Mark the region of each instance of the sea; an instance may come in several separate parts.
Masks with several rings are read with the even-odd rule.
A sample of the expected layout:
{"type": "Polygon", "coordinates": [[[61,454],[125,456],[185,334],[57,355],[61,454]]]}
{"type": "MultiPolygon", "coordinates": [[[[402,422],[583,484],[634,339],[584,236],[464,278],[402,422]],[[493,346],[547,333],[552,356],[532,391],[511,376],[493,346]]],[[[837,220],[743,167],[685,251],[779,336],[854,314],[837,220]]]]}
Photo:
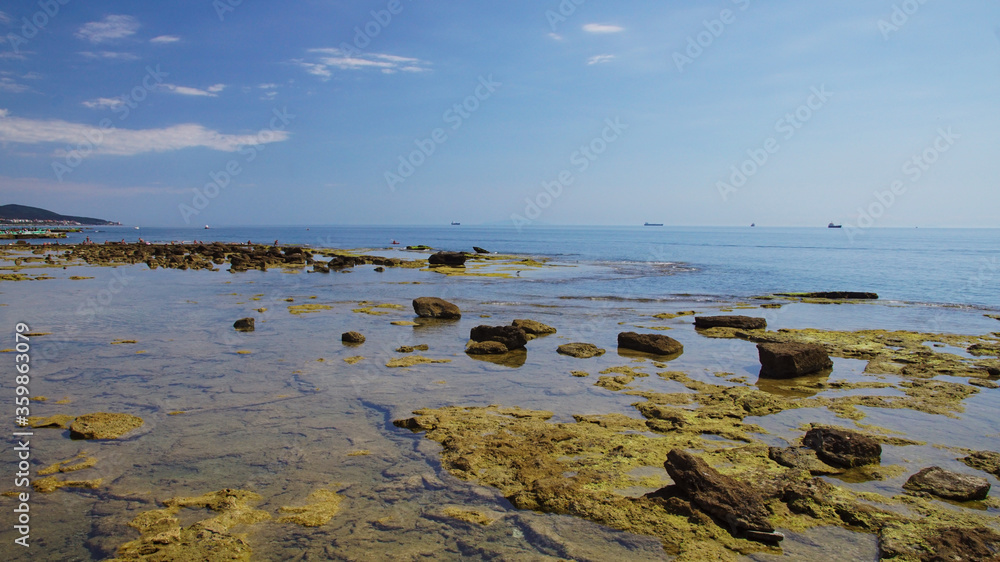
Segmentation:
{"type": "MultiPolygon", "coordinates": [[[[35,280],[0,282],[0,331],[5,337],[0,403],[14,414],[15,324],[30,325],[30,414],[41,417],[115,411],[140,416],[144,426],[117,440],[75,441],[66,429],[36,428],[31,437],[31,477],[63,460],[94,457],[94,466],[53,476],[62,481],[88,481],[48,493],[30,492],[31,548],[15,546],[15,497],[0,495],[0,560],[107,560],[140,534],[130,522],[164,506],[164,501],[229,489],[252,491],[267,519],[234,527],[258,560],[671,560],[658,539],[615,530],[577,517],[515,509],[497,489],[457,478],[441,466],[441,444],[391,424],[421,408],[502,405],[553,412],[552,422],[573,423],[575,415],[620,414],[637,418],[636,396],[595,385],[602,371],[630,366],[649,373],[631,383],[636,392],[683,393],[677,383],[657,376],[653,363],[616,350],[619,331],[653,331],[679,340],[685,348],[667,367],[705,384],[756,384],[764,392],[779,392],[758,381],[760,366],[753,342],[708,337],[695,331],[690,315],[658,317],[661,313],[738,314],[765,317],[769,329],[906,330],[928,333],[927,351],[972,355],[935,341],[934,333],[984,335],[1000,330],[1000,229],[901,229],[606,227],[536,226],[261,226],[182,228],[89,227],[64,241],[230,242],[352,250],[405,258],[426,258],[431,251],[406,251],[407,244],[471,253],[475,247],[515,257],[494,268],[499,275],[444,275],[435,271],[365,265],[327,274],[291,269],[240,272],[76,265],[19,270],[35,280]],[[557,333],[531,341],[516,360],[492,361],[464,353],[472,327],[507,324],[520,317],[557,327],[557,333]],[[317,490],[332,490],[343,500],[335,517],[315,528],[280,521],[284,509],[306,505],[317,490]],[[842,304],[760,299],[781,292],[858,291],[878,293],[878,300],[842,304]],[[443,297],[463,309],[458,321],[415,323],[411,300],[423,296],[443,297]],[[556,353],[559,344],[590,342],[608,351],[600,357],[578,359],[556,353]],[[392,368],[402,346],[429,346],[417,354],[439,362],[392,368]],[[447,516],[445,508],[473,510],[496,521],[484,526],[447,516]],[[341,333],[359,330],[368,340],[361,346],[344,345],[341,333]],[[233,322],[255,317],[255,332],[235,332],[233,322]]],[[[897,497],[908,475],[931,464],[966,472],[956,448],[1000,451],[1000,389],[977,388],[951,417],[905,409],[858,408],[865,416],[855,428],[909,438],[916,444],[882,446],[886,478],[867,481],[828,480],[858,492],[897,497]]],[[[750,560],[877,560],[875,536],[836,526],[785,532],[781,548],[743,558],[750,560]]],[[[772,447],[796,443],[808,423],[855,426],[824,408],[801,408],[745,420],[766,430],[753,439],[772,447]]],[[[831,397],[853,392],[902,396],[908,378],[878,375],[892,387],[855,390],[797,388],[803,396],[831,397]]],[[[829,381],[870,381],[864,360],[836,357],[829,381]]],[[[641,470],[633,495],[650,492],[670,481],[659,463],[641,470]]],[[[14,491],[19,459],[6,447],[0,460],[1,492],[14,491]]],[[[177,524],[186,528],[217,513],[189,507],[176,512],[177,524]]],[[[957,508],[1000,518],[1000,508],[978,505],[957,508]]],[[[18,271],[10,257],[3,267],[18,271]]]]}
{"type": "Polygon", "coordinates": [[[993,310],[1000,308],[1000,229],[959,229],[873,228],[869,229],[733,227],[557,226],[447,226],[309,226],[225,227],[206,229],[102,227],[70,235],[69,243],[89,238],[95,242],[143,239],[150,242],[195,241],[245,242],[350,249],[426,245],[438,250],[471,252],[474,245],[492,252],[546,257],[558,263],[587,266],[583,275],[575,276],[571,288],[562,286],[552,292],[569,291],[575,296],[622,296],[621,283],[628,280],[628,297],[653,299],[698,295],[716,298],[743,298],[774,293],[842,290],[876,292],[882,299],[908,303],[978,307],[993,310]]]}

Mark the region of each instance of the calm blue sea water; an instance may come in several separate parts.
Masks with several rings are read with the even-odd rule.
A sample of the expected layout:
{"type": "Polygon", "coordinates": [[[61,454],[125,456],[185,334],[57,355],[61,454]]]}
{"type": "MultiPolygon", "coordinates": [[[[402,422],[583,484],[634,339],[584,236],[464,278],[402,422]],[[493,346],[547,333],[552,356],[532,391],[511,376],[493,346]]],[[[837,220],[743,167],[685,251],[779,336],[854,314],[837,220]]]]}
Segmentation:
{"type": "Polygon", "coordinates": [[[497,252],[547,256],[557,262],[579,266],[531,287],[540,296],[577,296],[663,299],[678,295],[703,295],[712,297],[737,298],[776,292],[831,290],[876,291],[883,299],[930,304],[957,304],[1000,310],[1000,229],[871,229],[851,237],[846,230],[819,228],[540,227],[517,229],[507,226],[359,226],[278,227],[189,229],[102,227],[73,236],[70,241],[82,240],[85,235],[96,241],[144,238],[148,241],[246,241],[343,248],[389,248],[393,240],[406,244],[427,244],[437,249],[470,251],[473,244],[497,252]]]}

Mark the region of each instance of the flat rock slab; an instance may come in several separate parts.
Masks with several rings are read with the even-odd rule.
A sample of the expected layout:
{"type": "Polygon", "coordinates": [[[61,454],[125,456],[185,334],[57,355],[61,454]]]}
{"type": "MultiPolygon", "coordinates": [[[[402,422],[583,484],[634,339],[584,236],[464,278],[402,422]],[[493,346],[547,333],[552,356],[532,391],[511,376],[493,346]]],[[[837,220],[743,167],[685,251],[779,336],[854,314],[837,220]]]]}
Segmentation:
{"type": "Polygon", "coordinates": [[[526,333],[523,329],[513,326],[493,326],[481,325],[474,328],[470,331],[470,339],[476,342],[485,342],[490,341],[502,343],[509,350],[524,348],[528,340],[526,333]]]}
{"type": "Polygon", "coordinates": [[[634,332],[623,332],[618,334],[618,346],[620,348],[660,355],[673,355],[683,352],[683,345],[679,342],[665,335],[653,334],[642,334],[634,332]]]}
{"type": "Polygon", "coordinates": [[[983,500],[988,496],[991,486],[987,479],[946,470],[937,466],[932,466],[921,470],[910,477],[902,487],[910,492],[922,492],[946,499],[957,501],[983,500]]]}
{"type": "Polygon", "coordinates": [[[880,444],[872,438],[857,432],[836,428],[819,427],[810,429],[802,440],[804,445],[816,451],[818,457],[823,461],[833,466],[849,468],[879,463],[882,450],[880,444]]]}
{"type": "Polygon", "coordinates": [[[587,343],[574,342],[558,346],[557,351],[558,353],[578,358],[590,358],[602,355],[607,351],[593,344],[587,343]]]}
{"type": "Polygon", "coordinates": [[[412,304],[415,312],[419,317],[428,318],[453,319],[461,318],[461,311],[457,305],[436,297],[420,297],[413,300],[412,304]]]}
{"type": "Polygon", "coordinates": [[[874,300],[879,298],[876,293],[868,292],[844,291],[825,291],[821,292],[795,293],[786,293],[778,294],[778,296],[792,296],[806,298],[822,299],[841,300],[874,300]]]}
{"type": "Polygon", "coordinates": [[[71,438],[78,439],[115,439],[134,429],[142,426],[144,422],[141,417],[123,413],[114,413],[98,412],[77,417],[70,427],[71,438]]]}
{"type": "Polygon", "coordinates": [[[737,535],[746,535],[757,540],[779,541],[783,536],[774,532],[774,528],[769,519],[769,513],[761,496],[746,484],[720,473],[698,457],[679,449],[670,450],[664,467],[680,491],[698,508],[728,525],[731,532],[737,535]]]}
{"type": "Polygon", "coordinates": [[[767,324],[764,318],[735,315],[723,315],[719,316],[699,316],[695,318],[695,329],[705,329],[717,327],[724,327],[740,329],[766,329],[767,324]]]}
{"type": "Polygon", "coordinates": [[[762,368],[760,374],[762,378],[784,379],[796,377],[831,368],[833,363],[824,347],[816,344],[796,343],[759,343],[757,347],[762,368]]]}

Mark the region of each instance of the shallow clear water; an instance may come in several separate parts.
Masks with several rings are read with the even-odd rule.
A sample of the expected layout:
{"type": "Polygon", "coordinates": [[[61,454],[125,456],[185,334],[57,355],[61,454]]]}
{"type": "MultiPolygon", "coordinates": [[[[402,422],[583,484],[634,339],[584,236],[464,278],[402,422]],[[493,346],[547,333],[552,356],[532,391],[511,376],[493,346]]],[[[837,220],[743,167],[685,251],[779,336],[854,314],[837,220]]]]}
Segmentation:
{"type": "MultiPolygon", "coordinates": [[[[705,338],[694,331],[691,317],[657,320],[651,314],[684,310],[715,311],[765,291],[838,289],[887,291],[897,299],[933,303],[950,302],[948,293],[933,290],[954,274],[935,267],[903,288],[870,271],[806,271],[836,252],[881,254],[880,248],[831,250],[806,239],[835,233],[786,236],[776,230],[711,232],[700,258],[693,254],[700,230],[611,230],[604,241],[590,229],[560,234],[560,249],[547,252],[561,267],[522,271],[520,279],[448,277],[424,271],[391,268],[378,274],[369,265],[331,274],[149,270],[145,267],[81,267],[45,271],[56,280],[0,283],[0,325],[12,342],[14,322],[29,322],[32,331],[51,334],[34,338],[31,392],[50,400],[31,404],[34,416],[120,410],[143,417],[145,425],[123,441],[73,442],[64,430],[38,429],[33,440],[34,470],[86,451],[99,459],[96,467],[66,476],[105,479],[98,490],[71,489],[32,495],[34,549],[28,554],[12,546],[13,530],[0,528],[0,555],[11,560],[100,560],[136,534],[126,523],[168,497],[200,494],[228,487],[254,490],[265,498],[258,507],[275,515],[280,506],[301,505],[314,489],[334,487],[347,499],[332,522],[316,529],[267,521],[245,529],[258,559],[545,559],[666,559],[657,540],[614,531],[580,519],[515,510],[496,490],[457,480],[439,467],[438,444],[390,425],[419,407],[501,404],[554,411],[556,421],[570,421],[573,414],[621,413],[638,418],[633,397],[594,386],[599,371],[619,364],[656,369],[615,352],[617,332],[657,326],[685,345],[685,352],[668,367],[717,385],[721,370],[755,381],[759,365],[753,343],[705,338]],[[532,341],[523,365],[511,367],[474,359],[463,351],[472,326],[507,324],[515,318],[530,318],[558,327],[559,333],[532,341]],[[633,259],[625,234],[638,246],[657,236],[678,237],[684,242],[660,242],[684,268],[668,272],[629,263],[607,263],[616,250],[633,259]],[[461,321],[397,327],[389,322],[412,319],[411,299],[436,295],[457,303],[464,313],[461,321]],[[752,235],[771,239],[759,242],[759,254],[812,253],[811,261],[793,267],[794,257],[768,265],[764,258],[725,259],[747,253],[747,244],[723,245],[752,235]],[[422,355],[451,362],[398,369],[385,367],[400,345],[428,344],[422,355]],[[609,350],[603,357],[581,360],[556,354],[556,346],[571,341],[589,341],[609,350]],[[486,528],[441,515],[449,505],[485,510],[499,519],[486,528]],[[361,300],[402,305],[379,316],[352,312],[361,300]],[[368,342],[358,347],[342,345],[339,334],[350,329],[365,333],[368,342]],[[327,304],[331,309],[303,315],[289,314],[288,305],[327,304]],[[256,332],[234,333],[234,319],[256,316],[256,332]],[[359,355],[366,359],[351,366],[342,360],[359,355]],[[572,377],[570,370],[587,370],[589,377],[572,377]],[[136,340],[134,344],[111,344],[115,339],[136,340]],[[94,277],[73,282],[69,275],[94,277]]],[[[767,317],[769,328],[900,329],[977,334],[1000,330],[1000,324],[979,309],[881,302],[849,305],[788,304],[780,309],[741,309],[734,313],[767,317]]],[[[933,445],[1000,450],[1000,427],[994,420],[1000,390],[980,389],[956,421],[905,410],[866,410],[868,422],[929,443],[887,452],[886,463],[904,463],[908,474],[931,463],[958,469],[954,452],[933,445]]],[[[798,558],[836,551],[851,553],[852,559],[873,559],[876,549],[871,536],[822,527],[786,540],[785,557],[798,558]]],[[[811,421],[843,423],[828,412],[802,409],[748,421],[768,428],[767,442],[778,445],[801,434],[797,427],[811,421]]],[[[501,251],[526,251],[542,243],[508,236],[486,238],[493,229],[481,229],[483,238],[464,241],[501,251]]],[[[385,231],[403,242],[459,247],[454,229],[413,229],[415,240],[385,231]]],[[[337,229],[339,247],[373,246],[379,229],[337,229]]],[[[830,380],[858,380],[864,362],[838,359],[830,380]]],[[[635,380],[635,388],[676,393],[678,384],[653,376],[635,380]]],[[[854,488],[897,494],[906,476],[854,488]]],[[[996,308],[996,294],[979,291],[963,302],[996,308]]],[[[978,241],[959,253],[972,259],[989,254],[988,242],[978,241]]],[[[282,242],[303,244],[316,228],[298,238],[280,229],[282,242]]],[[[12,404],[11,380],[2,382],[4,404],[12,404]]],[[[13,473],[10,453],[0,460],[3,474],[13,473]]],[[[211,229],[212,239],[225,239],[228,229],[211,229]]],[[[899,251],[913,258],[917,241],[899,251]]],[[[13,365],[12,354],[0,354],[0,360],[13,365]]],[[[251,236],[234,230],[233,240],[251,236]]],[[[9,514],[10,497],[0,501],[9,514]]],[[[878,272],[895,269],[881,262],[878,272]]]]}

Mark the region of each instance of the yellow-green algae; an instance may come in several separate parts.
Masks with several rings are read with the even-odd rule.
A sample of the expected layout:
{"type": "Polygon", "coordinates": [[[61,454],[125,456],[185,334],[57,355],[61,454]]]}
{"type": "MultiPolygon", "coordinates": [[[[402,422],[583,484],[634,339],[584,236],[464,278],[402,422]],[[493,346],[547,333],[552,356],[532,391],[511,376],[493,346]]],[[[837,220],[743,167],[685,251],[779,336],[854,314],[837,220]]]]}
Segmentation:
{"type": "Polygon", "coordinates": [[[64,461],[57,462],[47,467],[38,470],[37,474],[42,476],[53,475],[51,474],[72,472],[93,467],[97,463],[97,459],[88,455],[86,451],[80,451],[76,456],[64,461]]]}
{"type": "Polygon", "coordinates": [[[454,506],[450,506],[443,509],[442,512],[446,516],[466,522],[484,526],[488,526],[497,520],[480,511],[465,509],[454,506]]]}
{"type": "Polygon", "coordinates": [[[343,359],[343,361],[347,363],[352,365],[357,363],[365,359],[363,356],[351,356],[353,357],[348,357],[343,359]]]}
{"type": "Polygon", "coordinates": [[[340,511],[340,504],[343,498],[337,494],[335,490],[321,489],[315,491],[307,498],[308,504],[304,506],[292,507],[280,507],[279,512],[289,514],[280,517],[277,521],[285,523],[295,523],[307,527],[317,527],[325,524],[340,511]]]}
{"type": "Polygon", "coordinates": [[[388,303],[374,304],[366,301],[362,301],[357,304],[359,304],[359,308],[352,309],[352,312],[380,316],[390,314],[390,312],[381,309],[403,310],[405,307],[398,304],[388,303]]]}
{"type": "MultiPolygon", "coordinates": [[[[671,449],[695,449],[714,468],[740,481],[751,482],[765,499],[775,527],[797,531],[828,524],[878,534],[881,550],[902,561],[925,559],[932,539],[943,529],[978,529],[995,524],[994,518],[972,510],[958,510],[929,499],[909,496],[888,497],[869,492],[858,493],[810,476],[808,472],[782,467],[768,458],[768,446],[757,442],[734,448],[705,438],[694,428],[689,431],[667,431],[654,438],[642,432],[648,427],[642,420],[618,414],[575,416],[576,423],[550,423],[551,412],[493,405],[488,407],[451,407],[417,410],[415,417],[395,422],[442,444],[442,466],[459,478],[498,488],[516,507],[579,516],[620,530],[659,537],[666,551],[689,560],[718,560],[730,556],[719,548],[742,554],[764,551],[779,553],[774,547],[734,537],[712,519],[680,497],[656,495],[629,497],[614,492],[638,485],[628,473],[640,467],[660,467],[671,449]],[[715,547],[704,550],[689,547],[697,543],[715,547]]],[[[656,486],[668,481],[665,472],[662,481],[648,479],[637,483],[656,486]]],[[[884,472],[899,473],[899,467],[881,467],[884,472]]]]}
{"type": "Polygon", "coordinates": [[[231,532],[238,525],[251,525],[271,518],[268,513],[252,508],[263,499],[256,493],[243,490],[224,489],[195,497],[179,497],[164,501],[165,508],[140,513],[128,524],[140,531],[140,537],[121,546],[114,561],[139,560],[171,561],[182,560],[220,561],[225,560],[250,561],[252,552],[243,535],[231,532]],[[211,510],[219,514],[214,517],[199,521],[185,528],[181,527],[177,514],[184,507],[211,510]]]}
{"type": "Polygon", "coordinates": [[[766,331],[752,331],[729,328],[712,328],[698,332],[704,336],[723,338],[739,338],[757,343],[772,342],[794,342],[822,344],[833,357],[860,359],[869,361],[864,372],[875,374],[890,374],[916,378],[931,378],[941,375],[981,378],[989,377],[988,368],[1000,368],[1000,359],[987,357],[971,359],[950,353],[937,351],[925,344],[934,342],[964,349],[987,350],[1000,345],[1000,338],[995,334],[976,336],[905,331],[872,330],[848,331],[833,331],[813,329],[766,331]]]}
{"type": "Polygon", "coordinates": [[[323,310],[328,310],[332,309],[332,306],[323,304],[302,304],[300,305],[292,305],[288,306],[289,313],[298,315],[319,312],[323,310]]]}
{"type": "Polygon", "coordinates": [[[393,359],[387,362],[386,366],[391,368],[408,367],[420,364],[445,363],[450,363],[451,359],[431,359],[426,357],[414,355],[393,359]]]}

